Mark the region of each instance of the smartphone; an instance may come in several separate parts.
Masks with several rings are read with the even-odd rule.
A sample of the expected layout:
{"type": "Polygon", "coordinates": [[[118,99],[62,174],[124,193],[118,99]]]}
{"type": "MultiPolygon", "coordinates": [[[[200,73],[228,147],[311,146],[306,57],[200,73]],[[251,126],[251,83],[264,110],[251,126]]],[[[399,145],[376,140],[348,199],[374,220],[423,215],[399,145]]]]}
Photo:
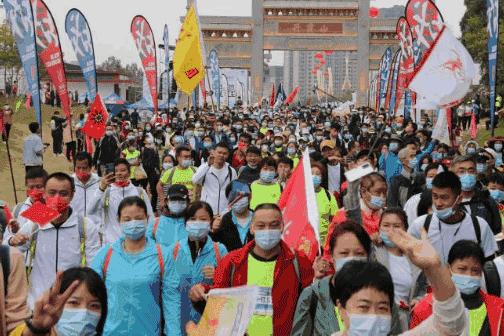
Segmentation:
{"type": "Polygon", "coordinates": [[[115,163],[109,163],[105,164],[105,174],[107,175],[111,173],[115,173],[114,164],[115,163]]]}
{"type": "Polygon", "coordinates": [[[358,167],[347,171],[345,174],[346,177],[349,182],[353,182],[367,175],[371,174],[374,170],[372,166],[368,163],[366,163],[358,167]]]}

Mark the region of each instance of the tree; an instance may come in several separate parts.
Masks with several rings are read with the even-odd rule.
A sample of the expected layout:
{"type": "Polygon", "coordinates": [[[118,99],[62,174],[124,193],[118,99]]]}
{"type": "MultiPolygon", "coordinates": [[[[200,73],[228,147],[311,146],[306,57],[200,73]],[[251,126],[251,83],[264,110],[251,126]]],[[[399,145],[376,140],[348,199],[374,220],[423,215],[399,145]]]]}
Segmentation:
{"type": "Polygon", "coordinates": [[[121,60],[117,58],[114,56],[110,56],[98,67],[100,70],[109,71],[116,71],[121,72],[124,70],[121,63],[121,60]]]}
{"type": "MultiPolygon", "coordinates": [[[[488,88],[488,53],[487,42],[488,38],[487,25],[487,12],[486,1],[482,0],[465,0],[465,4],[467,9],[465,14],[460,24],[462,33],[462,42],[474,59],[475,63],[480,63],[483,76],[481,84],[488,88]]],[[[499,94],[504,95],[504,0],[499,0],[499,40],[497,60],[497,78],[496,89],[499,94]]]]}
{"type": "Polygon", "coordinates": [[[10,27],[6,24],[0,24],[0,64],[4,69],[4,85],[7,81],[7,71],[10,70],[10,77],[12,77],[16,74],[17,75],[21,66],[21,62],[17,50],[15,39],[11,32],[10,27]]]}

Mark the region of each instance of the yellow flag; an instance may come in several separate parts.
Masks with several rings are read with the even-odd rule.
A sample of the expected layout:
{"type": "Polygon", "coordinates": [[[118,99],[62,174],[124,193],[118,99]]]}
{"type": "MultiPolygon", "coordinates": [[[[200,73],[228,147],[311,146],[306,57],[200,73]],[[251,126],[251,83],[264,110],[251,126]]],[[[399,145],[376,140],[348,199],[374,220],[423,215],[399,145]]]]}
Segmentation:
{"type": "Polygon", "coordinates": [[[186,16],[179,35],[175,50],[173,61],[173,67],[174,75],[178,88],[187,94],[191,94],[198,84],[204,78],[205,72],[202,53],[202,49],[200,43],[200,32],[196,12],[194,6],[191,6],[186,16]]]}

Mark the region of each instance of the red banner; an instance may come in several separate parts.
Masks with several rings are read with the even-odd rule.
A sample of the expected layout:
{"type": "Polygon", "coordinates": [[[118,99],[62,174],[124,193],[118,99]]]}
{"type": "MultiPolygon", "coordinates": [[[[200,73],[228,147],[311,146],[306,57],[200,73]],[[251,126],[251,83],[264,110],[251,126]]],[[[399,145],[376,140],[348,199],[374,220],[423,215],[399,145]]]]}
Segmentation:
{"type": "Polygon", "coordinates": [[[158,109],[157,78],[157,69],[156,46],[154,36],[151,28],[146,19],[142,16],[138,15],[133,18],[131,25],[131,32],[141,60],[150,90],[155,111],[159,110],[158,109]]]}
{"type": "Polygon", "coordinates": [[[444,26],[444,19],[434,3],[430,0],[409,0],[406,7],[406,18],[411,30],[412,36],[415,42],[415,63],[417,69],[423,64],[444,26]]]}
{"type": "Polygon", "coordinates": [[[34,23],[38,50],[40,59],[42,62],[61,101],[61,105],[67,119],[71,119],[71,111],[70,100],[68,94],[67,83],[64,66],[62,53],[59,41],[58,31],[51,13],[45,3],[41,0],[31,0],[33,10],[35,11],[34,16],[34,23]]]}
{"type": "Polygon", "coordinates": [[[396,101],[394,109],[396,113],[404,94],[405,90],[408,86],[409,82],[414,74],[414,66],[413,43],[412,33],[411,32],[410,27],[405,17],[401,17],[398,21],[396,28],[396,32],[400,43],[401,52],[399,73],[397,81],[396,92],[396,101]]]}

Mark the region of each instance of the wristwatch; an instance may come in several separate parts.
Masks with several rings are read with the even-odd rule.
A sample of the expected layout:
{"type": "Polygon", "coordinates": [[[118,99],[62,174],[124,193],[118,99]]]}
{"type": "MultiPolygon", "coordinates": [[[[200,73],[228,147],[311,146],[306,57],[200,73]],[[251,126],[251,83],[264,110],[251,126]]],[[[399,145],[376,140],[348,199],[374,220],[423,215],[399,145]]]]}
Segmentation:
{"type": "Polygon", "coordinates": [[[26,319],[25,322],[27,327],[30,331],[32,333],[36,335],[45,335],[50,333],[51,332],[51,328],[47,328],[43,329],[44,328],[38,328],[32,325],[32,318],[29,319],[26,319]]]}

